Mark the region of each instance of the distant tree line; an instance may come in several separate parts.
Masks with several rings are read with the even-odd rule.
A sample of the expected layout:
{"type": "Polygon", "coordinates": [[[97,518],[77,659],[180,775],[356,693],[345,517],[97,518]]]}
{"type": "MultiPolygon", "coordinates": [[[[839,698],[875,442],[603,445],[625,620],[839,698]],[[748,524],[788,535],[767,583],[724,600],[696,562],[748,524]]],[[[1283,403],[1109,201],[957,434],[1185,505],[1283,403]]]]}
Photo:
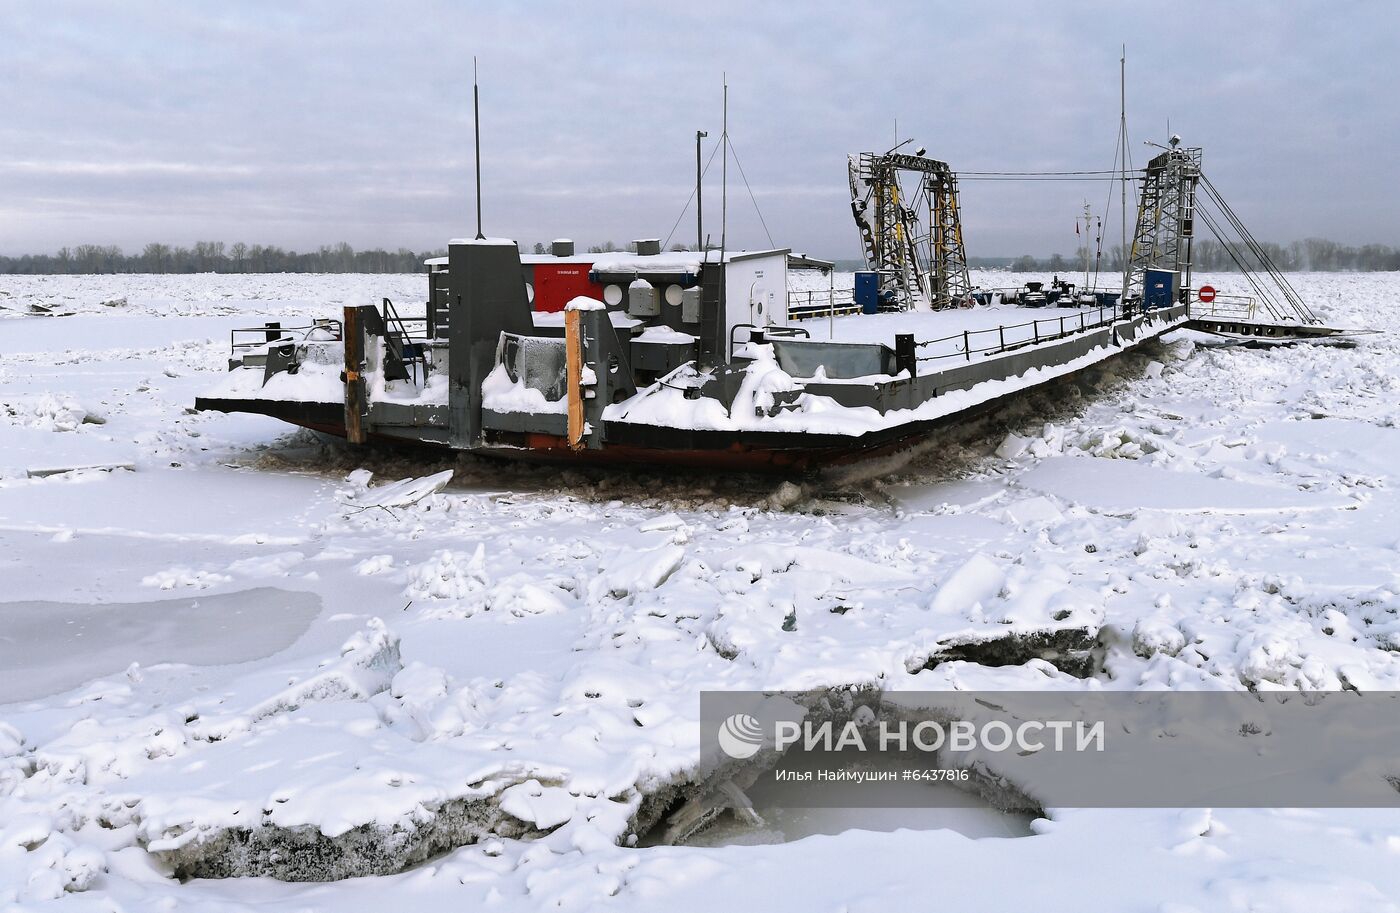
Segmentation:
{"type": "MultiPolygon", "coordinates": [[[[421,273],[424,259],[447,254],[445,250],[415,252],[406,248],[356,250],[345,242],[302,253],[272,245],[250,245],[243,243],[199,242],[189,247],[149,243],[138,253],[126,254],[120,247],[88,244],[62,248],[57,253],[0,257],[0,274],[231,273],[421,273]]],[[[1267,255],[1283,270],[1352,271],[1400,271],[1400,249],[1380,244],[1349,246],[1324,239],[1311,238],[1286,244],[1260,242],[1267,255]]],[[[1072,255],[968,258],[974,267],[1002,267],[1018,272],[1074,272],[1084,269],[1085,248],[1072,255]]],[[[1196,271],[1234,272],[1239,268],[1225,247],[1212,239],[1196,240],[1191,254],[1196,271]]],[[[1107,272],[1122,271],[1123,248],[1115,244],[1097,257],[1090,251],[1089,268],[1107,272]]],[[[587,247],[590,253],[636,250],[634,242],[623,246],[609,241],[587,247]]],[[[542,254],[549,250],[543,242],[520,248],[542,254]]],[[[837,261],[839,266],[861,268],[858,261],[837,261]]],[[[1258,267],[1251,257],[1244,262],[1252,268],[1258,267]]]]}
{"type": "MultiPolygon", "coordinates": [[[[1400,249],[1381,244],[1350,246],[1324,239],[1310,238],[1284,245],[1272,242],[1260,242],[1260,246],[1274,264],[1285,271],[1400,271],[1400,249]]],[[[1073,272],[1084,268],[1085,248],[1080,248],[1073,256],[1054,254],[1047,258],[1038,258],[1028,255],[1012,258],[970,258],[973,265],[988,266],[1000,265],[1017,272],[1073,272]]],[[[1239,271],[1239,265],[1228,249],[1214,239],[1198,239],[1193,244],[1191,254],[1193,268],[1199,271],[1226,272],[1239,271]]],[[[1089,255],[1090,270],[1121,271],[1123,267],[1123,247],[1114,245],[1097,258],[1092,251],[1089,255]]],[[[1259,268],[1257,260],[1246,252],[1237,251],[1248,268],[1259,268]]]]}
{"type": "Polygon", "coordinates": [[[229,245],[216,241],[197,243],[189,247],[149,243],[139,253],[125,254],[121,247],[88,244],[62,248],[55,254],[0,256],[0,273],[13,274],[219,273],[412,273],[423,271],[423,259],[446,254],[443,250],[416,252],[406,248],[390,251],[382,249],[356,250],[347,243],[319,247],[316,251],[299,252],[272,245],[250,245],[240,242],[229,245]]]}
{"type": "MultiPolygon", "coordinates": [[[[424,259],[446,255],[446,250],[416,252],[406,248],[357,250],[344,242],[303,253],[274,246],[204,241],[188,247],[149,243],[138,253],[126,254],[121,247],[88,244],[62,248],[55,254],[0,256],[0,274],[11,274],[224,273],[421,273],[424,259]]],[[[622,246],[610,241],[588,247],[590,253],[637,250],[635,242],[622,246]]],[[[520,251],[546,254],[550,247],[538,241],[532,245],[521,244],[520,251]]]]}

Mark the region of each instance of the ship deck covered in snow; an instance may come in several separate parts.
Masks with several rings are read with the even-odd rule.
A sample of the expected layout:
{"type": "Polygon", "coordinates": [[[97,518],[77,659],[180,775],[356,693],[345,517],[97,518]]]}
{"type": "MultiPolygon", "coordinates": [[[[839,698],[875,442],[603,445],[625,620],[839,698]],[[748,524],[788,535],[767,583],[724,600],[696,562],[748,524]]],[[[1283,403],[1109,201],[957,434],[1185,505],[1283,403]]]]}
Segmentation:
{"type": "Polygon", "coordinates": [[[1266,260],[1277,293],[1250,277],[1257,294],[1242,306],[1191,282],[1191,248],[1196,218],[1217,224],[1195,201],[1198,182],[1225,213],[1229,210],[1200,172],[1200,149],[1178,149],[1175,141],[1143,170],[1137,224],[1120,290],[1077,289],[1064,280],[1001,294],[969,287],[954,175],[946,165],[915,154],[851,159],[852,207],[872,269],[856,277],[852,297],[791,288],[789,267],[831,273],[832,265],[785,249],[749,251],[662,250],[659,240],[640,240],[632,252],[576,254],[572,241],[555,241],[550,254],[521,255],[514,241],[482,238],[450,242],[447,256],[428,260],[426,301],[404,316],[393,303],[345,307],[344,318],[293,329],[270,324],[236,334],[229,378],[197,402],[197,408],[265,414],[362,443],[370,438],[521,457],[806,470],[897,449],[942,425],[991,408],[1004,398],[1072,374],[1180,327],[1251,337],[1297,338],[1330,334],[1266,260]],[[918,173],[932,231],[915,245],[914,207],[899,205],[898,171],[918,173]]]}
{"type": "Polygon", "coordinates": [[[405,321],[396,306],[346,308],[345,320],[300,328],[264,327],[247,330],[223,385],[198,401],[198,408],[262,413],[355,440],[371,437],[519,456],[809,468],[889,449],[1009,395],[1072,373],[1183,324],[1186,305],[1126,312],[1120,307],[1024,308],[1006,304],[934,311],[839,315],[797,321],[788,312],[788,251],[662,253],[640,243],[641,253],[577,256],[562,243],[556,256],[520,256],[512,242],[464,240],[451,243],[449,256],[429,262],[429,296],[421,315],[405,321]]]}

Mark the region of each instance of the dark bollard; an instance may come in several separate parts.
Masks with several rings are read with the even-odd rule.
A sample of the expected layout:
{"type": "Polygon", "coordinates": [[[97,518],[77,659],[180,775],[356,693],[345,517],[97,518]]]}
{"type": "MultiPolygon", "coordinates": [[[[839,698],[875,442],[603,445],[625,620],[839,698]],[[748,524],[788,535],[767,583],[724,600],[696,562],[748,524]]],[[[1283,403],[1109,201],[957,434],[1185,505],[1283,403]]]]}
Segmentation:
{"type": "Polygon", "coordinates": [[[914,338],[913,334],[895,334],[895,363],[896,373],[907,370],[911,378],[917,374],[917,359],[914,338]]]}

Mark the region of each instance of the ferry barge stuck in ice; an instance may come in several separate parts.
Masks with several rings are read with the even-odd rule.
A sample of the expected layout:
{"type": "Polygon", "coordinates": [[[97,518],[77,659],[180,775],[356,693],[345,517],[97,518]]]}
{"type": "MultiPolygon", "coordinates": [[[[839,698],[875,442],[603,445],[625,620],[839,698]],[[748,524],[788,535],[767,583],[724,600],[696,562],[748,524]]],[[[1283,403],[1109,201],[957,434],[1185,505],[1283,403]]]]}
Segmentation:
{"type": "MultiPolygon", "coordinates": [[[[899,312],[837,316],[833,295],[820,321],[789,320],[789,250],[663,252],[657,240],[638,241],[635,253],[575,254],[571,242],[556,241],[550,255],[522,256],[513,240],[453,240],[446,257],[428,261],[428,297],[423,318],[402,319],[392,303],[345,307],[343,318],[290,329],[275,324],[235,332],[231,372],[220,388],[196,400],[197,409],[264,414],[359,443],[371,439],[517,457],[799,470],[855,460],[902,447],[940,426],[988,409],[1010,395],[1066,376],[1177,328],[1281,338],[1330,334],[1308,313],[1237,314],[1190,284],[1190,253],[1200,152],[1173,146],[1147,164],[1123,296],[1073,297],[1074,307],[1051,311],[983,306],[932,311],[894,302],[899,312]]],[[[949,300],[949,283],[967,275],[950,173],[944,167],[922,169],[931,196],[930,225],[944,221],[932,259],[920,277],[931,301],[970,303],[970,289],[949,300]]],[[[873,190],[852,173],[853,205],[876,277],[868,293],[914,285],[879,245],[879,205],[862,207],[853,195],[873,190]]],[[[792,262],[831,270],[831,264],[796,257],[792,262]]]]}

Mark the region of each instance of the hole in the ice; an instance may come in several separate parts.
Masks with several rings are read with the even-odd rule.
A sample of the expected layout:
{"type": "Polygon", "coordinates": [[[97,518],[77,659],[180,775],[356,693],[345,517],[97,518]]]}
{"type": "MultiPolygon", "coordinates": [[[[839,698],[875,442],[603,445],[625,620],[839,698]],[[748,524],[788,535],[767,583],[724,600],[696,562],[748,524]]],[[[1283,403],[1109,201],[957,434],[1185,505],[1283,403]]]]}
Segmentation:
{"type": "MultiPolygon", "coordinates": [[[[752,790],[753,816],[728,807],[711,809],[689,833],[678,834],[676,821],[684,819],[688,797],[680,797],[648,831],[638,836],[635,846],[641,848],[674,844],[703,847],[763,845],[791,842],[815,835],[835,835],[849,831],[893,832],[899,830],[950,830],[972,839],[1025,837],[1033,835],[1032,822],[1043,814],[1027,810],[998,808],[968,789],[947,783],[899,782],[895,790],[881,793],[880,807],[809,807],[816,803],[770,802],[761,790],[752,790]]],[[[914,766],[908,758],[879,754],[863,764],[865,770],[901,772],[914,766]]],[[[818,785],[806,783],[794,788],[819,791],[818,785]]]]}
{"type": "MultiPolygon", "coordinates": [[[[985,803],[979,806],[915,806],[892,808],[817,808],[757,809],[762,824],[742,819],[731,810],[726,810],[709,826],[683,842],[687,846],[714,847],[786,843],[815,835],[834,835],[849,831],[893,832],[899,830],[950,830],[975,839],[1031,836],[1033,815],[1001,811],[985,803]]],[[[957,792],[956,787],[940,784],[923,786],[922,801],[928,801],[938,792],[957,792]]],[[[638,846],[661,845],[655,831],[638,841],[638,846]]]]}

